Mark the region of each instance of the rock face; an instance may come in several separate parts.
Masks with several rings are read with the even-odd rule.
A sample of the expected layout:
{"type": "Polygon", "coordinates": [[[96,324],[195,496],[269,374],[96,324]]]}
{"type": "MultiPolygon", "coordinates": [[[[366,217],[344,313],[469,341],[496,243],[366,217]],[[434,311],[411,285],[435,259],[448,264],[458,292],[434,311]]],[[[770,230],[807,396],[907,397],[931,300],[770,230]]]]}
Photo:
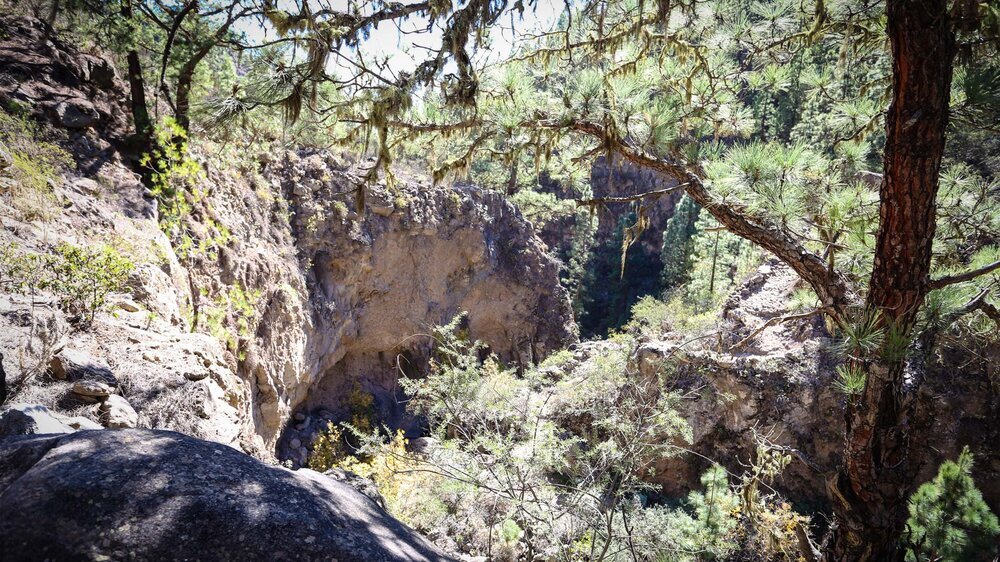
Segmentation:
{"type": "MultiPolygon", "coordinates": [[[[321,407],[336,412],[356,386],[373,395],[379,418],[398,424],[402,409],[396,383],[400,371],[419,374],[428,360],[433,341],[425,334],[466,310],[470,335],[487,343],[493,351],[512,364],[528,365],[577,339],[566,292],[559,286],[557,264],[546,253],[524,218],[498,194],[468,186],[436,188],[411,177],[401,181],[394,194],[385,186],[374,186],[367,195],[371,206],[363,215],[349,209],[357,179],[347,164],[325,153],[287,154],[266,171],[285,196],[293,217],[291,229],[309,300],[289,306],[295,295],[273,293],[257,334],[258,345],[294,336],[296,326],[287,322],[296,310],[309,311],[309,323],[298,340],[304,349],[306,384],[285,384],[286,389],[275,388],[278,410],[261,409],[279,414],[281,401],[309,410],[321,407]],[[375,213],[370,209],[388,209],[392,212],[375,213]]],[[[260,381],[268,360],[253,352],[248,361],[260,381]]]]}
{"type": "Polygon", "coordinates": [[[74,559],[85,560],[260,560],[420,561],[450,560],[422,537],[385,513],[378,505],[348,485],[310,471],[295,472],[262,463],[225,446],[162,430],[84,431],[65,436],[9,438],[0,442],[0,547],[4,560],[74,559]]]}
{"type": "Polygon", "coordinates": [[[118,76],[112,63],[104,58],[84,53],[59,39],[57,35],[46,32],[46,25],[38,20],[0,15],[0,62],[0,101],[4,106],[25,108],[36,117],[53,122],[67,129],[73,153],[87,167],[99,167],[100,161],[111,157],[116,145],[123,143],[129,132],[129,120],[122,93],[129,89],[118,76]]]}
{"type": "MultiPolygon", "coordinates": [[[[121,294],[110,295],[115,314],[102,313],[88,330],[75,329],[54,295],[0,295],[0,350],[8,356],[8,379],[30,396],[21,399],[59,410],[77,380],[102,381],[114,390],[103,395],[79,394],[100,401],[119,394],[135,409],[138,427],[165,428],[241,447],[261,457],[271,457],[293,413],[322,407],[336,414],[346,390],[358,387],[375,397],[377,414],[392,425],[401,422],[396,383],[400,370],[416,375],[426,363],[430,342],[423,333],[467,310],[470,333],[510,362],[528,364],[577,339],[567,296],[558,283],[558,269],[521,215],[498,195],[468,186],[433,187],[406,176],[395,187],[373,186],[365,212],[352,211],[360,164],[340,155],[315,152],[240,154],[241,165],[220,169],[217,147],[195,154],[205,173],[194,202],[170,241],[157,224],[158,205],[129,164],[139,155],[129,153],[127,90],[108,61],[47,36],[43,22],[0,15],[0,104],[14,105],[56,129],[55,134],[77,161],[77,168],[52,181],[52,219],[30,221],[0,201],[0,244],[25,252],[47,253],[59,242],[82,246],[110,243],[137,265],[121,294]]],[[[95,406],[84,413],[96,421],[109,418],[95,406]]]]}

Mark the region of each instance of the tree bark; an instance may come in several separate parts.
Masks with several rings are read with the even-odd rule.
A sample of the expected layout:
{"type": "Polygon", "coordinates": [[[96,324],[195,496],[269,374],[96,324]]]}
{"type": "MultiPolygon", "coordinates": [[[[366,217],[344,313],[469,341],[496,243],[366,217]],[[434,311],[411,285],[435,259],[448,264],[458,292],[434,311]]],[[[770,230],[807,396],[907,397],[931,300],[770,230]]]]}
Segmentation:
{"type": "Polygon", "coordinates": [[[184,64],[178,76],[177,88],[175,95],[175,119],[178,125],[187,133],[190,128],[190,95],[193,82],[194,74],[197,65],[200,61],[202,57],[195,57],[184,64]]]}
{"type": "MultiPolygon", "coordinates": [[[[941,161],[945,142],[956,39],[948,18],[947,0],[887,0],[887,24],[893,58],[893,98],[888,112],[883,184],[880,188],[880,224],[872,275],[866,304],[869,311],[879,313],[884,329],[909,337],[928,289],[941,161]]],[[[904,360],[896,354],[885,354],[864,365],[868,376],[864,392],[846,413],[847,430],[844,462],[835,482],[830,486],[838,528],[827,559],[841,561],[902,561],[904,553],[900,542],[906,516],[906,500],[913,487],[914,468],[909,461],[909,434],[904,384],[904,360]]]]}
{"type": "MultiPolygon", "coordinates": [[[[131,109],[137,142],[137,149],[140,154],[149,152],[152,148],[153,124],[148,109],[141,64],[138,52],[134,49],[129,49],[126,55],[128,70],[128,79],[130,90],[130,97],[131,109]]],[[[126,1],[122,3],[121,14],[124,19],[130,20],[134,17],[131,2],[126,1]]]]}

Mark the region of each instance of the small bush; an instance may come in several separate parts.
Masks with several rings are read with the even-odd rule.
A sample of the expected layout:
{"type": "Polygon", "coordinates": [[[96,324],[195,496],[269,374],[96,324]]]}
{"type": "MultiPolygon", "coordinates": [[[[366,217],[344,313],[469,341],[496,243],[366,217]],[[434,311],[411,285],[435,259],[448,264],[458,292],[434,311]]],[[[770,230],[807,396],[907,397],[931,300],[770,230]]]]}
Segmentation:
{"type": "Polygon", "coordinates": [[[191,191],[195,183],[204,177],[204,172],[196,161],[189,156],[186,131],[171,118],[167,118],[155,128],[154,145],[150,153],[144,154],[140,160],[140,165],[145,168],[150,179],[152,192],[159,202],[161,227],[169,234],[179,226],[182,219],[190,212],[192,203],[199,197],[191,191]]]}
{"type": "Polygon", "coordinates": [[[135,267],[134,263],[112,247],[104,245],[91,249],[65,244],[56,247],[55,258],[48,261],[47,266],[51,274],[49,281],[51,289],[60,296],[63,306],[76,313],[83,314],[88,322],[92,322],[97,312],[106,309],[108,294],[122,288],[135,267]]]}
{"type": "Polygon", "coordinates": [[[260,291],[254,290],[247,291],[241,285],[237,284],[223,289],[203,311],[207,332],[226,345],[231,352],[238,353],[238,357],[242,360],[242,350],[239,350],[239,339],[250,336],[256,329],[258,318],[256,304],[260,297],[260,291]]]}
{"type": "Polygon", "coordinates": [[[13,247],[6,248],[0,256],[0,286],[15,292],[30,294],[41,292],[51,292],[57,296],[63,309],[76,316],[86,324],[92,323],[97,313],[107,308],[107,296],[112,292],[123,289],[129,276],[135,268],[134,263],[109,245],[87,248],[61,243],[51,253],[45,254],[30,252],[19,255],[13,247]]]}
{"type": "Polygon", "coordinates": [[[631,319],[625,326],[625,330],[630,332],[644,335],[655,336],[661,334],[666,330],[670,316],[670,310],[667,304],[651,296],[644,296],[631,308],[631,319]]]}
{"type": "Polygon", "coordinates": [[[574,356],[572,351],[563,349],[550,355],[539,364],[539,369],[544,369],[552,367],[561,367],[572,361],[574,356]]]}
{"type": "Polygon", "coordinates": [[[419,530],[426,532],[436,526],[447,513],[447,507],[434,495],[439,494],[444,483],[442,478],[436,475],[420,460],[406,452],[407,441],[402,431],[397,431],[391,439],[359,433],[358,429],[346,424],[349,435],[368,442],[360,448],[355,448],[350,445],[344,431],[331,422],[315,441],[308,462],[308,467],[321,472],[334,468],[339,468],[372,480],[386,503],[387,510],[397,518],[419,530]]]}
{"type": "Polygon", "coordinates": [[[342,432],[336,424],[328,423],[326,430],[320,432],[313,442],[311,453],[307,461],[308,467],[319,472],[323,472],[335,467],[345,460],[349,455],[342,432]]]}

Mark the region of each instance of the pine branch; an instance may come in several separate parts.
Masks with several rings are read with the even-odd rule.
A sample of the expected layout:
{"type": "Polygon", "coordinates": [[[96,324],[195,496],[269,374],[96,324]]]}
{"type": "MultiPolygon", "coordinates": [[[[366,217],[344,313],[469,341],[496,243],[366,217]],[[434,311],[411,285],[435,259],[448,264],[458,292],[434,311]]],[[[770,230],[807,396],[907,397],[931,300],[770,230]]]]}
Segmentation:
{"type": "Polygon", "coordinates": [[[753,216],[738,206],[716,200],[709,192],[703,182],[704,171],[698,165],[677,160],[672,157],[652,155],[625,139],[619,138],[600,123],[579,120],[573,121],[550,119],[540,119],[533,123],[535,127],[569,130],[597,139],[610,150],[616,152],[627,160],[639,166],[680,181],[689,196],[731,232],[769,251],[789,266],[812,287],[833,319],[838,322],[844,317],[851,298],[851,284],[842,273],[829,271],[827,262],[820,256],[806,249],[801,239],[785,227],[753,216]]]}
{"type": "Polygon", "coordinates": [[[801,313],[771,318],[752,332],[752,333],[729,348],[729,352],[737,351],[744,347],[767,328],[776,324],[798,319],[802,319],[811,317],[826,311],[826,308],[818,308],[805,313],[801,313]]]}
{"type": "Polygon", "coordinates": [[[1000,269],[1000,259],[983,267],[967,272],[961,274],[946,276],[936,279],[930,281],[928,285],[928,290],[933,290],[942,288],[954,284],[968,281],[989,273],[996,270],[1000,269]]]}

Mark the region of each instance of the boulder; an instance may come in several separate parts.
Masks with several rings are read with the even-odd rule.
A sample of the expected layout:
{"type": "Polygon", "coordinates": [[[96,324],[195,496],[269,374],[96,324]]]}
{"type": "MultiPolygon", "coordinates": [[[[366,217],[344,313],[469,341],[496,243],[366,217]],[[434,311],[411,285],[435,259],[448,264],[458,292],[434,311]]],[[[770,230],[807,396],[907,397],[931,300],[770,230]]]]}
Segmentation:
{"type": "Polygon", "coordinates": [[[415,454],[420,455],[428,456],[440,448],[440,442],[436,439],[432,437],[419,437],[409,441],[408,447],[409,451],[415,454]]]}
{"type": "Polygon", "coordinates": [[[100,114],[94,106],[88,101],[80,99],[74,99],[59,103],[55,107],[56,118],[61,125],[67,128],[74,129],[81,129],[91,127],[100,120],[100,114]]]}
{"type": "Polygon", "coordinates": [[[386,503],[377,486],[374,481],[349,471],[339,468],[332,468],[323,473],[328,477],[339,482],[347,484],[371,500],[384,509],[386,508],[386,503]]]}
{"type": "Polygon", "coordinates": [[[386,205],[371,204],[369,207],[375,214],[383,217],[387,217],[391,215],[395,209],[394,205],[390,204],[386,205]]]}
{"type": "Polygon", "coordinates": [[[278,466],[266,465],[230,447],[166,431],[125,430],[80,432],[56,437],[17,437],[0,440],[0,549],[5,560],[75,559],[92,560],[272,560],[407,561],[453,560],[350,486],[309,470],[294,472],[278,466]]]}
{"type": "Polygon", "coordinates": [[[0,436],[71,433],[80,429],[103,429],[100,425],[86,418],[65,416],[51,411],[43,405],[26,405],[22,404],[13,406],[0,414],[0,436]]]}
{"type": "Polygon", "coordinates": [[[105,401],[101,403],[99,409],[101,420],[105,427],[112,429],[135,428],[138,423],[138,414],[124,397],[111,394],[105,401]]]}
{"type": "Polygon", "coordinates": [[[85,56],[85,67],[88,81],[92,82],[102,89],[109,90],[114,88],[119,78],[113,65],[105,58],[94,56],[85,56]]]}
{"type": "Polygon", "coordinates": [[[70,391],[77,397],[86,402],[101,402],[107,399],[111,395],[113,391],[111,387],[98,381],[90,380],[82,380],[75,383],[70,391]]]}
{"type": "Polygon", "coordinates": [[[184,376],[187,380],[194,381],[199,381],[204,379],[209,376],[209,371],[206,369],[199,369],[185,372],[184,376]]]}
{"type": "Polygon", "coordinates": [[[70,183],[71,188],[88,196],[96,196],[101,193],[102,190],[100,184],[95,180],[88,178],[77,178],[70,183]]]}
{"type": "Polygon", "coordinates": [[[69,348],[65,348],[50,359],[49,370],[52,377],[61,380],[67,380],[71,382],[85,379],[103,382],[111,386],[117,386],[117,381],[109,365],[104,361],[80,350],[69,348]]]}
{"type": "Polygon", "coordinates": [[[116,308],[122,310],[126,312],[138,312],[142,310],[142,307],[137,303],[131,299],[123,298],[115,303],[116,308]]]}

